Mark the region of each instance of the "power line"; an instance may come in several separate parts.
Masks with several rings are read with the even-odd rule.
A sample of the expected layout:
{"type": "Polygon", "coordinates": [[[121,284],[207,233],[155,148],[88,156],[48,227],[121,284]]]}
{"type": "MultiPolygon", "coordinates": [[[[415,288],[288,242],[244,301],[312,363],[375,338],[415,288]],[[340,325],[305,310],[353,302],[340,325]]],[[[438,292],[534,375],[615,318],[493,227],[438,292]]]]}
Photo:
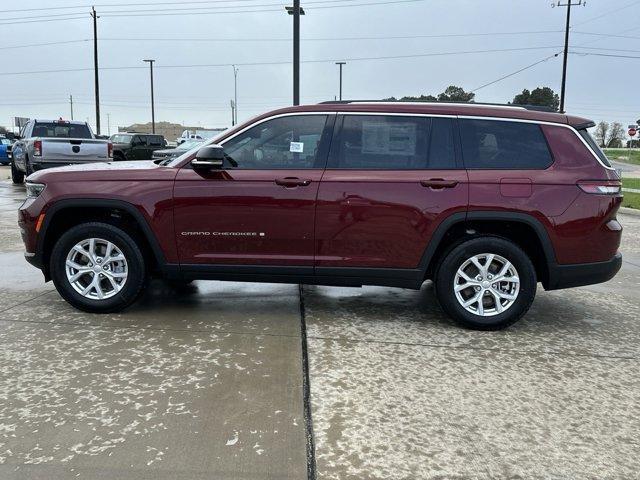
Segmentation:
{"type": "MultiPolygon", "coordinates": [[[[471,50],[463,51],[435,52],[415,54],[363,57],[344,58],[343,61],[365,61],[395,59],[416,58],[439,56],[490,53],[499,53],[536,50],[551,49],[561,48],[557,46],[541,46],[539,47],[526,47],[499,49],[471,50]]],[[[0,72],[0,76],[37,74],[46,73],[61,73],[91,71],[94,68],[76,68],[72,69],[60,69],[17,72],[13,71],[9,72],[0,72]]],[[[228,67],[234,65],[231,63],[223,63],[219,64],[197,64],[175,65],[157,65],[156,68],[194,68],[217,67],[228,67]]],[[[259,66],[282,65],[290,65],[290,60],[285,61],[234,63],[238,66],[259,66]]],[[[101,67],[101,70],[129,70],[147,68],[143,66],[115,66],[111,67],[101,67]]],[[[334,62],[335,58],[321,59],[304,60],[300,63],[323,63],[334,62]]]]}
{"type": "Polygon", "coordinates": [[[469,90],[474,93],[481,89],[499,82],[507,78],[511,77],[531,68],[537,65],[559,56],[561,52],[558,52],[533,63],[517,70],[508,74],[502,76],[497,79],[490,82],[484,84],[474,89],[469,90]]]}
{"type": "MultiPolygon", "coordinates": [[[[373,36],[351,37],[329,37],[301,38],[301,42],[332,41],[354,41],[387,40],[399,40],[425,38],[444,38],[459,37],[461,38],[472,37],[522,35],[552,33],[558,33],[563,32],[560,30],[545,30],[541,31],[515,32],[485,32],[481,33],[447,34],[423,34],[394,36],[373,36]]],[[[251,37],[235,38],[231,37],[223,38],[205,38],[171,37],[117,38],[101,37],[100,41],[113,41],[136,42],[146,41],[161,42],[264,42],[291,42],[292,38],[267,38],[269,37],[261,38],[251,37]]],[[[66,44],[72,44],[89,42],[92,39],[79,39],[73,40],[31,44],[4,46],[0,47],[0,50],[6,50],[33,47],[50,46],[66,44]]],[[[640,38],[640,37],[627,37],[630,38],[640,38]]]]}
{"type": "Polygon", "coordinates": [[[606,12],[602,14],[588,19],[578,23],[571,25],[574,27],[588,23],[596,20],[613,14],[636,5],[640,4],[640,0],[636,0],[632,2],[623,6],[606,12]]]}
{"type": "Polygon", "coordinates": [[[606,57],[619,58],[636,59],[640,59],[640,56],[621,55],[617,54],[610,54],[590,52],[580,52],[570,51],[569,53],[576,55],[583,56],[595,56],[606,57]]]}
{"type": "Polygon", "coordinates": [[[64,18],[43,19],[37,20],[25,20],[5,22],[0,21],[0,25],[24,24],[29,23],[41,23],[52,22],[72,20],[82,19],[86,19],[86,15],[77,15],[75,16],[71,16],[64,18]]]}

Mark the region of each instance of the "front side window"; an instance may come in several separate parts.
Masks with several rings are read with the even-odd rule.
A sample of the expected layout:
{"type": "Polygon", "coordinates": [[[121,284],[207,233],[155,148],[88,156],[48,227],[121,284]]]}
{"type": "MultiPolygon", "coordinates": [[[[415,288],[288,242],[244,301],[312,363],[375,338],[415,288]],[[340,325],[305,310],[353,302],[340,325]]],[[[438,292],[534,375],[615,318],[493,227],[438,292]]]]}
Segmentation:
{"type": "Polygon", "coordinates": [[[318,151],[325,124],[327,119],[327,115],[301,115],[276,118],[259,124],[223,143],[225,154],[225,167],[229,168],[250,169],[296,169],[319,168],[324,167],[322,159],[318,158],[318,151]]]}
{"type": "Polygon", "coordinates": [[[459,123],[462,142],[462,150],[465,167],[471,169],[545,169],[552,164],[553,160],[543,133],[539,125],[532,123],[494,120],[459,119],[459,123]]]}

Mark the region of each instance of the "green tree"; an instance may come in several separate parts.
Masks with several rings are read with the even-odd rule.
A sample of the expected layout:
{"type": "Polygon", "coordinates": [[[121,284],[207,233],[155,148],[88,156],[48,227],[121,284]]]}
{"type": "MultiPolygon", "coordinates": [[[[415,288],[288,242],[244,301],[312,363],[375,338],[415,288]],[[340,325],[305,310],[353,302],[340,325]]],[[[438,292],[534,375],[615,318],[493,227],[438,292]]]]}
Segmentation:
{"type": "Polygon", "coordinates": [[[458,86],[450,85],[446,90],[438,95],[438,101],[451,102],[473,102],[476,93],[469,92],[465,92],[463,88],[458,86]]]}
{"type": "Polygon", "coordinates": [[[472,102],[475,96],[475,94],[471,92],[465,92],[462,87],[451,85],[443,92],[436,97],[432,95],[408,96],[404,96],[398,100],[394,97],[384,99],[384,101],[416,102],[433,102],[437,101],[446,102],[472,102]]]}
{"type": "Polygon", "coordinates": [[[552,108],[556,112],[559,107],[559,97],[550,87],[539,87],[531,91],[525,89],[519,94],[515,96],[512,103],[522,105],[529,105],[544,106],[552,108]]]}

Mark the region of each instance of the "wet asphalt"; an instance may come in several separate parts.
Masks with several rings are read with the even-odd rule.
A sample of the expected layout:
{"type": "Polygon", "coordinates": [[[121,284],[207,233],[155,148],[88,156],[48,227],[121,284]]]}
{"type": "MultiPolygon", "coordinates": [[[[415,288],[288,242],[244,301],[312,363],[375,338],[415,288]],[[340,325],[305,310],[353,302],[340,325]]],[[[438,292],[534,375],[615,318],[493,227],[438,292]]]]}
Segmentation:
{"type": "Polygon", "coordinates": [[[24,196],[24,187],[11,185],[6,168],[0,166],[0,479],[307,479],[310,472],[320,479],[640,479],[640,216],[622,214],[624,266],[618,276],[606,284],[557,292],[540,291],[528,316],[504,332],[474,332],[454,327],[438,308],[429,282],[419,291],[372,287],[362,289],[201,281],[178,292],[159,280],[152,282],[140,302],[121,314],[91,315],[72,309],[24,258],[15,213],[24,196]]]}

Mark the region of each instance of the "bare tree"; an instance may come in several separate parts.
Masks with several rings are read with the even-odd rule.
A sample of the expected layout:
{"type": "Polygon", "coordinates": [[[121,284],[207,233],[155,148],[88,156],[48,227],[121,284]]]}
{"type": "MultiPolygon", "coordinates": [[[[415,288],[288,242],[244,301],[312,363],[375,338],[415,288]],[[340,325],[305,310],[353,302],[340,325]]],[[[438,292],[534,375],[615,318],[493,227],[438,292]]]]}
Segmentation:
{"type": "Polygon", "coordinates": [[[595,138],[597,141],[600,147],[605,147],[607,139],[607,135],[610,127],[608,123],[604,121],[602,121],[597,124],[596,129],[594,133],[595,138]]]}
{"type": "Polygon", "coordinates": [[[625,136],[625,132],[622,125],[618,122],[613,122],[607,136],[606,147],[613,148],[618,148],[622,146],[625,136]]]}

